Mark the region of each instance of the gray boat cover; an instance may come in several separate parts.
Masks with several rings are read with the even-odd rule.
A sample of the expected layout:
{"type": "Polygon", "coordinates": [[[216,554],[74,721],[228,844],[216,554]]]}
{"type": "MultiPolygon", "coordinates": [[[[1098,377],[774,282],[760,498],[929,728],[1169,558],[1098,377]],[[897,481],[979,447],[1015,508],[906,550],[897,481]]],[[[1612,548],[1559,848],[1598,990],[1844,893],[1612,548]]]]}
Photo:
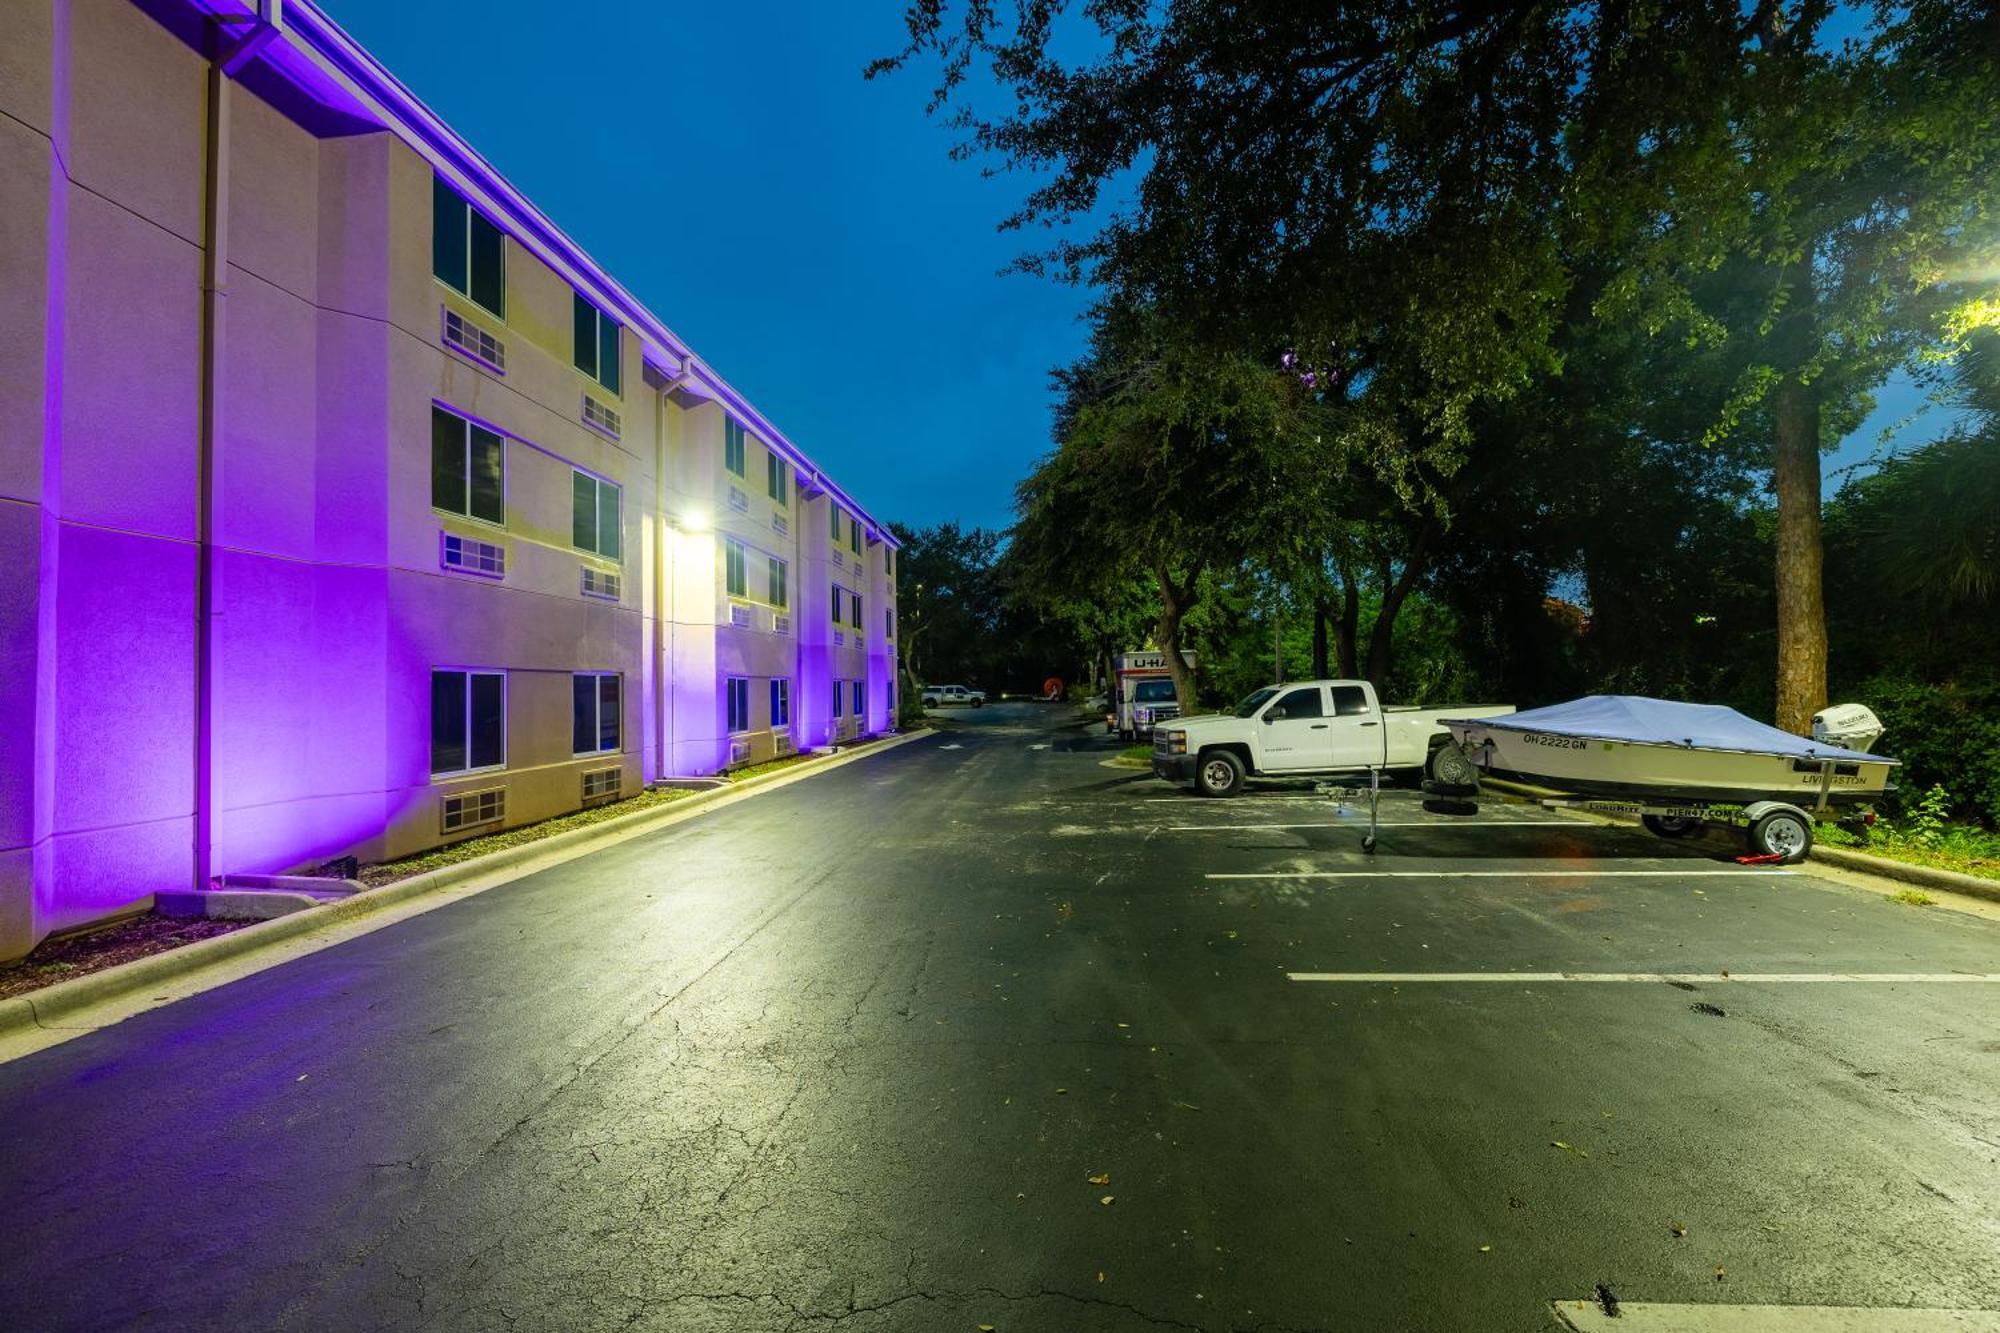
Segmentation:
{"type": "Polygon", "coordinates": [[[1636,696],[1598,695],[1501,716],[1473,719],[1440,719],[1446,725],[1472,725],[1520,731],[1573,735],[1601,739],[1786,756],[1806,759],[1898,763],[1892,759],[1833,746],[1767,726],[1725,706],[1695,704],[1636,696]]]}

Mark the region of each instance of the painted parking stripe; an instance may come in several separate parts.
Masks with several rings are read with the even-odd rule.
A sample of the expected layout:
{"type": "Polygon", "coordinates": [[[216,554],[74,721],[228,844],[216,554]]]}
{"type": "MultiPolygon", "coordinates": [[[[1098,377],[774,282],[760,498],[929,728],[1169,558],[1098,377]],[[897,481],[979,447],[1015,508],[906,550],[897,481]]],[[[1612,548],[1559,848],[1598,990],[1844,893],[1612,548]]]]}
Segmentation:
{"type": "MultiPolygon", "coordinates": [[[[1378,821],[1379,828],[1405,827],[1438,828],[1463,827],[1593,827],[1584,821],[1567,819],[1535,820],[1492,819],[1455,819],[1444,818],[1434,821],[1378,821]]],[[[1358,816],[1347,820],[1306,823],[1211,824],[1164,826],[1164,831],[1243,831],[1324,828],[1364,829],[1368,826],[1365,817],[1358,816]]]]}
{"type": "Polygon", "coordinates": [[[1596,1300],[1554,1302],[1553,1310],[1566,1327],[1580,1333],[2000,1333],[2000,1312],[1978,1310],[1638,1303],[1618,1301],[1616,1315],[1607,1314],[1596,1300]]]}
{"type": "Polygon", "coordinates": [[[1525,868],[1509,870],[1362,870],[1352,871],[1226,872],[1208,873],[1205,878],[1211,880],[1423,878],[1439,879],[1483,877],[1529,879],[1574,877],[1584,878],[1655,877],[1700,878],[1792,876],[1796,871],[1763,868],[1755,869],[1696,871],[1682,869],[1550,870],[1525,868]]]}
{"type": "Polygon", "coordinates": [[[1287,972],[1288,979],[1295,982],[1353,984],[1606,983],[1726,984],[1899,983],[1926,984],[1951,983],[1992,984],[2000,981],[2000,973],[1727,973],[1555,972],[1287,972]]]}

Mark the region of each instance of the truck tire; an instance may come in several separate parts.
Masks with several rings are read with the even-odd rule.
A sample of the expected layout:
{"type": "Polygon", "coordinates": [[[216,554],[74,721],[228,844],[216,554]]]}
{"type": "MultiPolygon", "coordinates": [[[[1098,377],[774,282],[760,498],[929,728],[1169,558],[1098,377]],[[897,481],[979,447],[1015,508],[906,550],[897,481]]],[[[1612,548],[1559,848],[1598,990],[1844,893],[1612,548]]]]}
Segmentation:
{"type": "Polygon", "coordinates": [[[971,702],[971,707],[978,708],[983,706],[984,699],[975,697],[971,702]]]}
{"type": "Polygon", "coordinates": [[[1478,768],[1455,743],[1447,743],[1432,749],[1426,765],[1427,776],[1437,787],[1467,791],[1476,790],[1479,776],[1478,768]]]}
{"type": "Polygon", "coordinates": [[[1662,838],[1676,839],[1690,837],[1700,833],[1704,826],[1700,819],[1645,814],[1641,816],[1642,823],[1647,830],[1662,838]]]}
{"type": "Polygon", "coordinates": [[[1244,788],[1246,769],[1241,759],[1229,750],[1213,750],[1200,755],[1196,770],[1196,787],[1204,796],[1222,798],[1239,795],[1244,788]]]}
{"type": "Polygon", "coordinates": [[[1806,859],[1813,842],[1811,819],[1791,811],[1777,809],[1757,819],[1749,828],[1749,841],[1753,852],[1759,855],[1780,856],[1782,864],[1796,864],[1806,859]]]}

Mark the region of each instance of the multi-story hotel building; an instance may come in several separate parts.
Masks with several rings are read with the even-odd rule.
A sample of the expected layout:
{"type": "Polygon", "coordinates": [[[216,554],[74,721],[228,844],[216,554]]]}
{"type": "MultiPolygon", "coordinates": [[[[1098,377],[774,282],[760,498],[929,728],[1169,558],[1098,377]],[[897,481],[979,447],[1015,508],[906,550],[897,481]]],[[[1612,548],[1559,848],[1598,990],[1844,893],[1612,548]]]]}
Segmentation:
{"type": "Polygon", "coordinates": [[[895,543],[883,526],[309,0],[9,0],[0,6],[0,793],[0,960],[44,937],[228,873],[285,873],[348,855],[379,861],[613,798],[658,778],[702,774],[891,727],[895,712],[895,543]]]}

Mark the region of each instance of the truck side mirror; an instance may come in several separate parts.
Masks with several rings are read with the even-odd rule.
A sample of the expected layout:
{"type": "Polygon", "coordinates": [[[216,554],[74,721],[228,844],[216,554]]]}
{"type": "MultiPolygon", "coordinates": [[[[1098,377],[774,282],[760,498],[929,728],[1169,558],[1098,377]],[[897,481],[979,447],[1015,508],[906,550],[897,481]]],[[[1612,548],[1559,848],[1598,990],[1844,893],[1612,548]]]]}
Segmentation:
{"type": "Polygon", "coordinates": [[[1261,721],[1267,725],[1275,723],[1278,719],[1278,711],[1274,709],[1262,714],[1261,721]]]}

